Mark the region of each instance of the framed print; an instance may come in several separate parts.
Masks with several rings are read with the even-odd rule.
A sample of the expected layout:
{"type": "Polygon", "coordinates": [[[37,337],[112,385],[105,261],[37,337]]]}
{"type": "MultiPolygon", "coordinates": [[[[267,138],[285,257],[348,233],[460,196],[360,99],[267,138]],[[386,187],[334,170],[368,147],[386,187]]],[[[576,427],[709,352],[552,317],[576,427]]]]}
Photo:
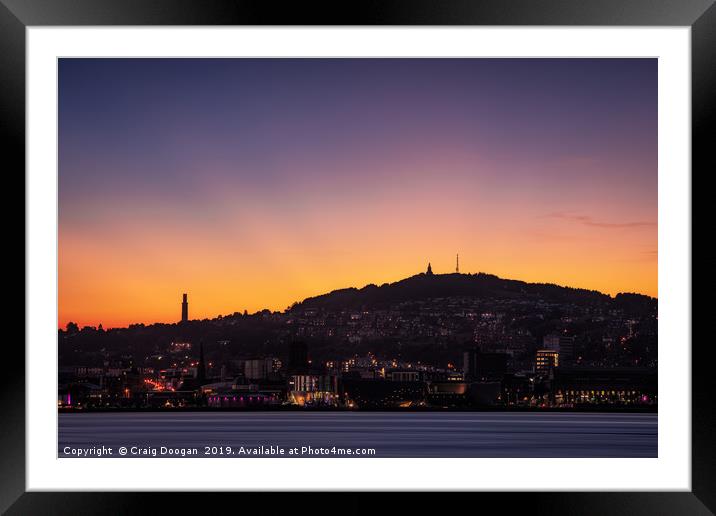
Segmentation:
{"type": "MultiPolygon", "coordinates": [[[[466,4],[390,3],[360,7],[350,16],[313,4],[276,11],[247,2],[50,3],[2,0],[3,108],[10,153],[26,174],[26,347],[12,349],[5,406],[2,508],[10,513],[151,512],[181,495],[169,491],[231,492],[270,491],[339,491],[355,512],[376,504],[365,492],[406,491],[416,495],[392,507],[419,503],[418,491],[462,491],[529,512],[602,514],[616,507],[634,514],[710,513],[713,509],[713,411],[708,394],[708,350],[692,334],[692,170],[711,165],[716,8],[709,2],[602,2],[599,7],[557,1],[466,4]]],[[[181,496],[183,510],[193,512],[206,504],[199,494],[181,496]]],[[[295,502],[272,497],[272,510],[292,507],[295,502]]]]}

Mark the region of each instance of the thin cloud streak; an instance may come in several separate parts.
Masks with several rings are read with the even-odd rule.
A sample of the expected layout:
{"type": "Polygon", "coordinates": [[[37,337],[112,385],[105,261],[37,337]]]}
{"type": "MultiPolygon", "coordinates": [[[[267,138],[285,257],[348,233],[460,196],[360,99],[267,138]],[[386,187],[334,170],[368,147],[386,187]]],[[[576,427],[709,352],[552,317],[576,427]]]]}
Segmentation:
{"type": "Polygon", "coordinates": [[[640,221],[624,222],[618,223],[599,221],[590,216],[573,214],[562,212],[548,214],[548,217],[577,222],[590,227],[594,227],[610,229],[620,229],[646,227],[656,227],[656,222],[640,221]]]}

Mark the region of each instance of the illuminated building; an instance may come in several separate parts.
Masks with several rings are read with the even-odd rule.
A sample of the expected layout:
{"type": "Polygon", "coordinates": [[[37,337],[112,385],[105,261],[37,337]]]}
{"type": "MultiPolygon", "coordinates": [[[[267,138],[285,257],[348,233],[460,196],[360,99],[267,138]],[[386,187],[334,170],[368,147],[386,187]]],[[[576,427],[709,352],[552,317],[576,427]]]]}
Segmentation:
{"type": "Polygon", "coordinates": [[[547,349],[539,349],[536,354],[536,361],[535,372],[539,375],[545,375],[555,368],[559,366],[559,358],[560,354],[559,351],[547,349]]]}
{"type": "Polygon", "coordinates": [[[329,374],[297,374],[289,376],[288,387],[288,394],[289,400],[294,404],[302,406],[307,405],[334,405],[338,404],[338,397],[337,376],[329,374]]]}
{"type": "MultiPolygon", "coordinates": [[[[278,405],[282,402],[283,392],[281,389],[261,388],[256,384],[232,385],[231,389],[222,388],[218,383],[217,387],[210,390],[207,394],[207,406],[215,408],[259,408],[270,405],[278,405]]],[[[205,387],[212,387],[208,385],[205,387]]]]}
{"type": "Polygon", "coordinates": [[[657,404],[657,369],[641,368],[579,368],[559,368],[555,370],[553,382],[554,400],[557,405],[606,404],[627,404],[642,405],[657,404]]]}
{"type": "Polygon", "coordinates": [[[461,407],[466,405],[468,401],[466,394],[468,389],[468,384],[464,382],[451,380],[431,381],[427,384],[428,388],[427,401],[428,405],[438,407],[461,407]]]}

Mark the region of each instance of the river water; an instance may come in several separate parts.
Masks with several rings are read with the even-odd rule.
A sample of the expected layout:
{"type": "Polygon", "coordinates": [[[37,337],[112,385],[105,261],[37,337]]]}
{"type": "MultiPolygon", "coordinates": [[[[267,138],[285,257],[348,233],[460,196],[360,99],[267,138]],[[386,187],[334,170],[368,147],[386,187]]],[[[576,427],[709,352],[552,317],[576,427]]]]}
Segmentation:
{"type": "Polygon", "coordinates": [[[171,456],[221,456],[233,458],[279,456],[323,457],[342,456],[340,449],[363,450],[360,454],[378,457],[657,457],[657,414],[591,413],[419,412],[278,412],[134,412],[112,413],[59,413],[59,457],[74,457],[81,452],[88,456],[97,456],[92,450],[104,447],[104,457],[171,456]],[[291,449],[302,450],[299,455],[288,455],[291,449]],[[118,449],[127,448],[126,455],[120,455],[118,449]],[[322,451],[333,449],[336,455],[322,451]]]}

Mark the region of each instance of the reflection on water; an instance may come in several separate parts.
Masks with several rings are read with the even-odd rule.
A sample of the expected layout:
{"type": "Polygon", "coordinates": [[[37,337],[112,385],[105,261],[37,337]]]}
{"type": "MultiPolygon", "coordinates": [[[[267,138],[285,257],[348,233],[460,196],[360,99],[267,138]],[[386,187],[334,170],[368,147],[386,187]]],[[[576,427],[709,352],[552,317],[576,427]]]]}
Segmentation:
{"type": "Polygon", "coordinates": [[[375,448],[375,457],[657,457],[657,414],[536,413],[458,412],[397,413],[375,412],[226,412],[139,413],[95,413],[59,414],[59,457],[67,456],[62,452],[66,446],[76,447],[185,447],[224,446],[252,448],[261,446],[289,448],[307,446],[318,448],[375,448]]]}

